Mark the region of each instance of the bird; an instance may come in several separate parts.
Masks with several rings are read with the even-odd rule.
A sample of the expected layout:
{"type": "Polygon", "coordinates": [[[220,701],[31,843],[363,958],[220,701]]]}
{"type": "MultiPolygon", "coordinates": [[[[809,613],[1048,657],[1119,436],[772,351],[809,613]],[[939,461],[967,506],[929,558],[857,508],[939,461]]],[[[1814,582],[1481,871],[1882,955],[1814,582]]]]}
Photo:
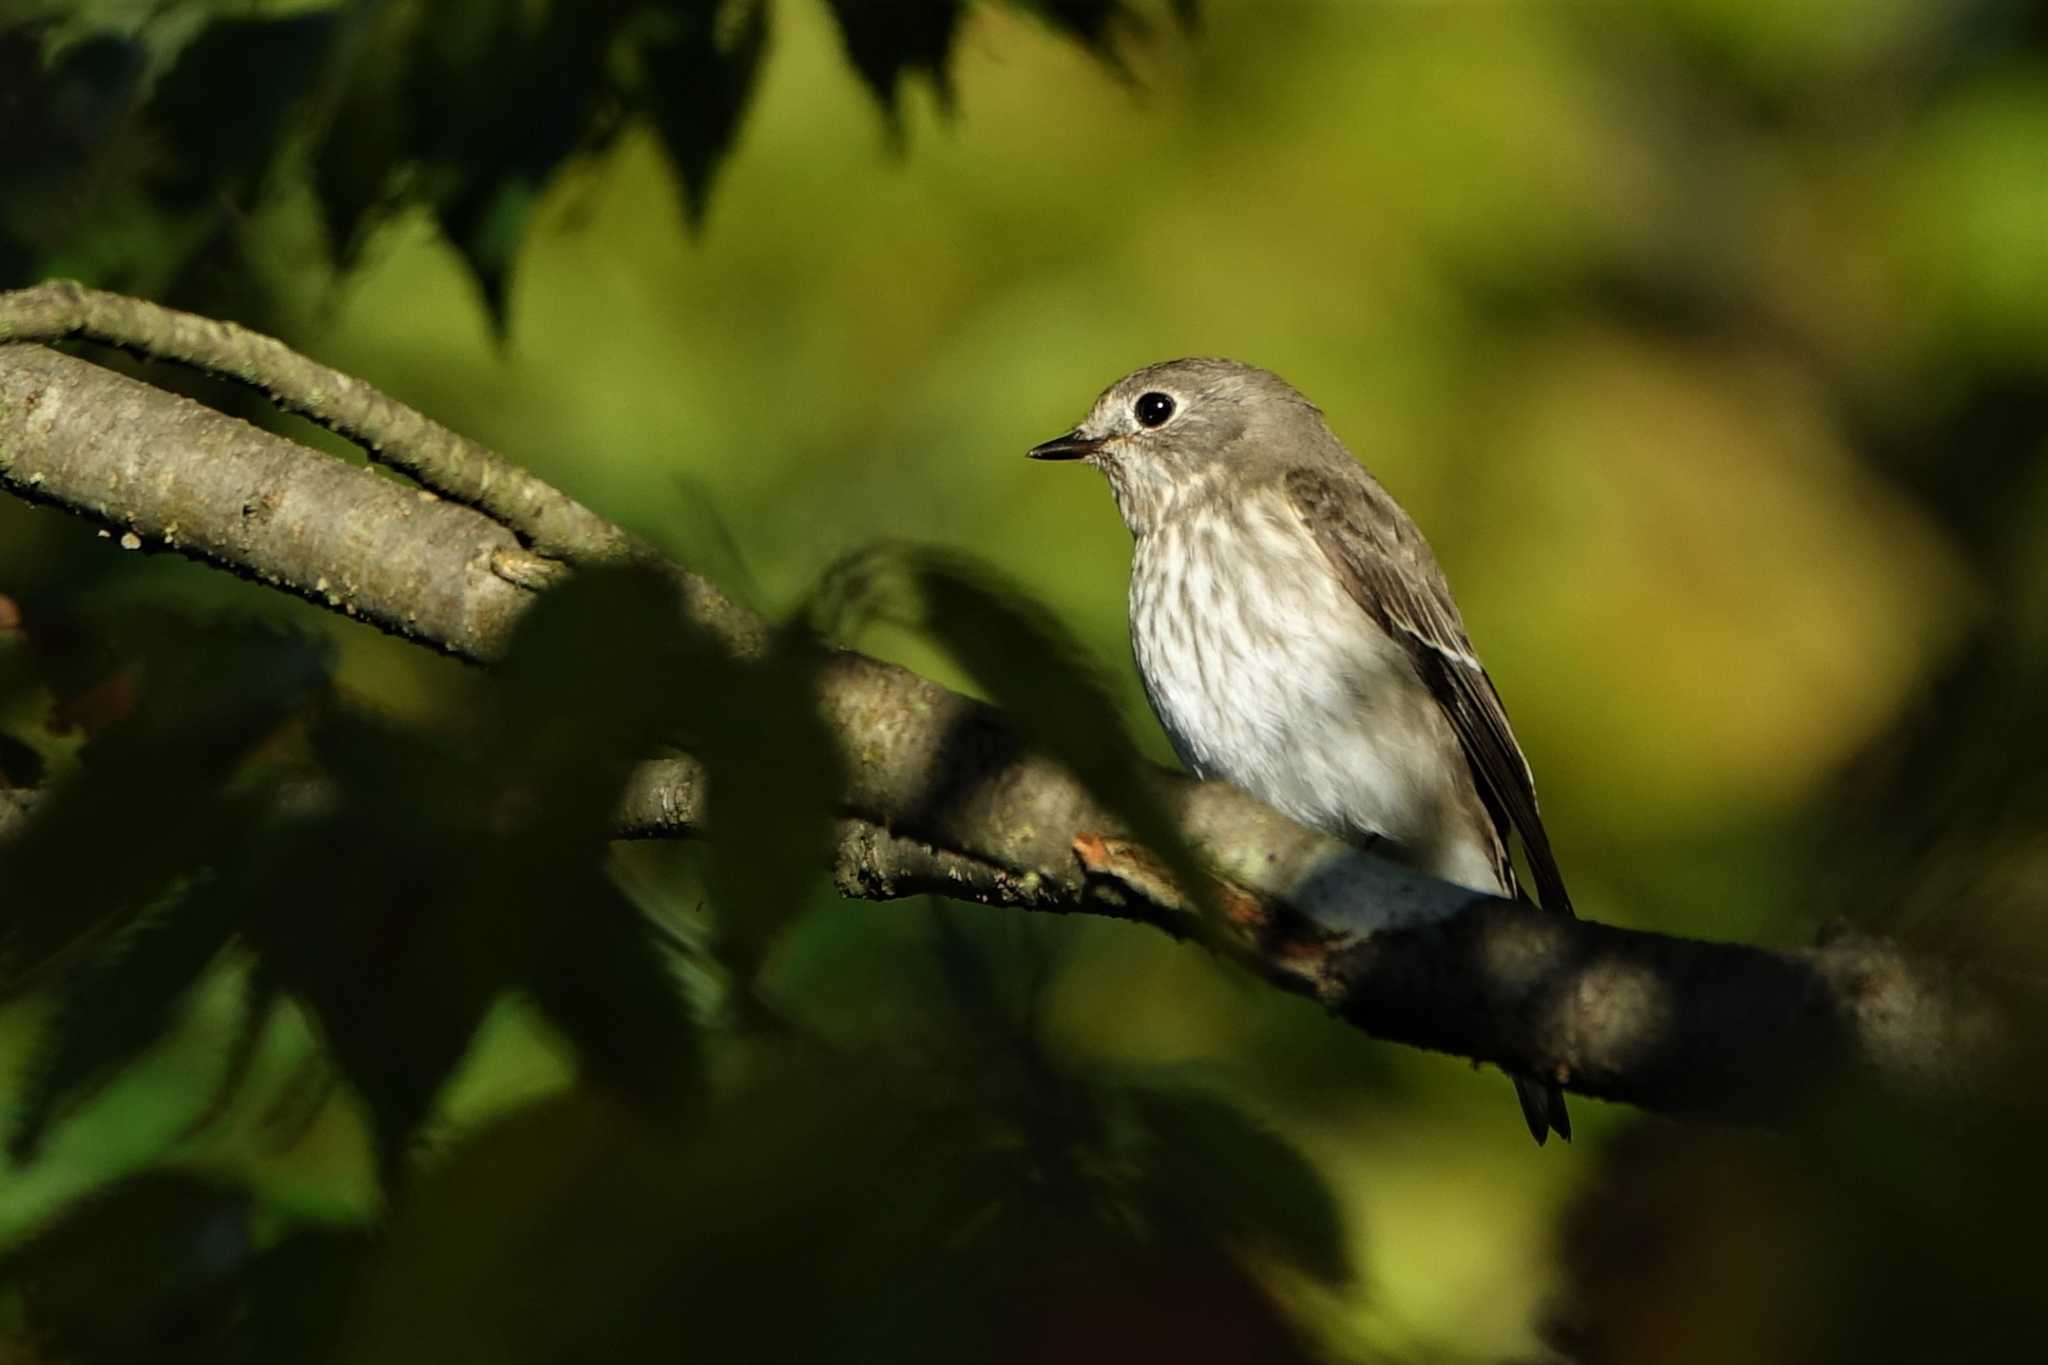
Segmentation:
{"type": "MultiPolygon", "coordinates": [[[[1130,640],[1145,695],[1181,762],[1195,777],[1228,782],[1303,824],[1475,891],[1527,902],[1510,850],[1518,836],[1541,910],[1571,914],[1571,902],[1538,809],[1533,778],[1495,687],[1475,651],[1442,569],[1416,524],[1331,430],[1321,409],[1271,371],[1229,359],[1195,357],[1144,366],[1106,388],[1077,427],[1028,451],[1032,459],[1081,461],[1103,472],[1134,543],[1128,601],[1130,640]]],[[[1569,1140],[1570,1121],[1561,1087],[1545,1079],[1511,1074],[1528,1128],[1539,1145],[1552,1131],[1569,1140]]]]}

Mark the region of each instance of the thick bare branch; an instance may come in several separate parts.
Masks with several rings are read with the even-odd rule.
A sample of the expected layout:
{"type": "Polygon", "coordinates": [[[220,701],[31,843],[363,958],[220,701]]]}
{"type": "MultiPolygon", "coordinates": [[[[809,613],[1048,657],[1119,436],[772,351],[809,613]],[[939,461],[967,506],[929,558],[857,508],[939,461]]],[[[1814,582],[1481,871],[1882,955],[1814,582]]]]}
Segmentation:
{"type": "Polygon", "coordinates": [[[475,511],[313,451],[192,402],[40,346],[0,345],[0,483],[24,497],[63,506],[113,530],[123,548],[164,547],[232,570],[403,635],[473,658],[489,651],[532,595],[493,569],[494,559],[526,556],[511,532],[475,511]]]}
{"type": "Polygon", "coordinates": [[[279,407],[304,416],[360,445],[371,457],[455,501],[482,510],[548,557],[588,559],[622,557],[634,550],[626,533],[522,468],[353,377],[302,356],[272,338],[229,323],[177,311],[139,299],[90,289],[71,281],[55,281],[0,296],[0,343],[89,339],[230,378],[260,390],[279,407]]]}
{"type": "MultiPolygon", "coordinates": [[[[1901,1086],[1961,1085],[1991,1028],[1966,984],[1874,945],[1842,945],[1801,953],[1709,944],[1541,915],[1421,876],[1298,826],[1233,789],[1156,775],[1194,850],[1216,871],[1238,954],[1285,988],[1310,996],[1370,1033],[1560,1079],[1578,1091],[1673,1112],[1748,1115],[1764,1111],[1823,1072],[1849,1068],[1901,1086]]],[[[0,346],[0,487],[92,517],[135,543],[164,544],[474,660],[493,658],[529,597],[513,537],[481,514],[418,494],[103,369],[35,346],[0,346]]],[[[821,707],[851,776],[831,866],[846,894],[878,898],[935,892],[992,905],[1118,915],[1184,934],[1195,926],[1171,883],[1064,770],[1024,748],[995,711],[905,671],[855,653],[831,657],[821,679],[821,707]]],[[[705,823],[701,772],[690,759],[643,766],[621,805],[620,833],[644,837],[694,833],[705,823]]],[[[764,628],[705,584],[677,570],[685,610],[743,648],[764,628]]]]}

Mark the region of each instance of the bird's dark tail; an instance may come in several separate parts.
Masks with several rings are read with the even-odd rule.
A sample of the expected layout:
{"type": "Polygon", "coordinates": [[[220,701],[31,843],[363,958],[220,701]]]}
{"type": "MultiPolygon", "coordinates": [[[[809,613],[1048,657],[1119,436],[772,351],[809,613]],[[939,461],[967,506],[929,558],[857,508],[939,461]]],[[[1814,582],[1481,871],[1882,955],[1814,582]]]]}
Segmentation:
{"type": "Polygon", "coordinates": [[[1522,1076],[1512,1076],[1525,1120],[1532,1135],[1539,1146],[1545,1143],[1550,1132],[1554,1131],[1565,1141],[1571,1140],[1570,1120],[1563,1091],[1558,1085],[1522,1076]]]}

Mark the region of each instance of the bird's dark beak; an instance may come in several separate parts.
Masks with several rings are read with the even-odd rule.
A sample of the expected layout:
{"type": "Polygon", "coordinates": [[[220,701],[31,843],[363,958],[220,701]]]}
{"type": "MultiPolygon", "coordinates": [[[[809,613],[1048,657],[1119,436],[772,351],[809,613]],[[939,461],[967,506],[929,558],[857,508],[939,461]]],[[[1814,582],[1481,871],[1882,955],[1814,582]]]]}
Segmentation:
{"type": "Polygon", "coordinates": [[[1103,442],[1099,439],[1086,437],[1077,429],[1068,433],[1033,447],[1027,453],[1029,458],[1041,460],[1070,460],[1083,458],[1096,452],[1103,442]]]}

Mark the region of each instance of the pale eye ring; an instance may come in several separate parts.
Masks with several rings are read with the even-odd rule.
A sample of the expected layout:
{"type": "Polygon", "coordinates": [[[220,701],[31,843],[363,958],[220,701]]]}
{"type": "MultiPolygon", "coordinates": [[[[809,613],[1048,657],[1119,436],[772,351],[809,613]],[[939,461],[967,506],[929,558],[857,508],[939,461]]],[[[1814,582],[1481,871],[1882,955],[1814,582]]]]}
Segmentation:
{"type": "Polygon", "coordinates": [[[1136,401],[1133,408],[1134,415],[1141,426],[1150,429],[1159,427],[1171,418],[1176,410],[1176,405],[1172,397],[1162,392],[1152,391],[1142,394],[1136,401]]]}

